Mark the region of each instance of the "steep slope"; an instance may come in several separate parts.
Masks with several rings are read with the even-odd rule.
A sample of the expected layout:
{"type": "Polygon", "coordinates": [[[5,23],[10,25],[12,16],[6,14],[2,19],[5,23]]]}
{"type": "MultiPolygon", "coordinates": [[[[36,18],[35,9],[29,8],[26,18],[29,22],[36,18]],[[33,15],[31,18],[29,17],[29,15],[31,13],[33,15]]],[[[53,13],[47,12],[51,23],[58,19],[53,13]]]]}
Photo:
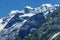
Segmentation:
{"type": "Polygon", "coordinates": [[[42,13],[39,13],[35,15],[30,18],[20,29],[19,33],[19,37],[23,39],[24,38],[28,35],[33,33],[37,28],[40,28],[37,26],[41,26],[45,21],[45,18],[42,13]]]}
{"type": "MultiPolygon", "coordinates": [[[[33,33],[40,27],[41,27],[42,24],[43,24],[47,21],[49,21],[51,17],[50,18],[51,15],[49,14],[52,14],[54,10],[55,10],[60,6],[58,5],[54,5],[54,6],[50,4],[43,4],[43,5],[37,8],[32,8],[28,6],[25,7],[24,10],[21,11],[17,10],[11,11],[9,15],[6,17],[2,18],[0,24],[2,28],[0,32],[0,40],[25,40],[23,39],[27,38],[27,36],[31,35],[33,33]],[[48,17],[47,18],[47,16],[48,16],[48,17]],[[2,19],[3,19],[3,20],[2,21],[2,19]]],[[[56,15],[53,15],[53,19],[55,16],[56,15]]],[[[46,28],[44,27],[42,27],[42,28],[46,28]]],[[[43,35],[42,31],[41,32],[43,35]]],[[[32,39],[35,40],[37,39],[32,39]]],[[[52,21],[53,21],[53,20],[52,19],[52,21]]],[[[41,28],[41,30],[42,30],[42,29],[41,28]]],[[[54,36],[53,35],[53,37],[54,37],[54,36]]],[[[43,37],[42,38],[43,40],[43,37]]]]}
{"type": "Polygon", "coordinates": [[[56,10],[51,14],[46,17],[48,17],[46,23],[45,23],[41,26],[40,27],[40,28],[36,30],[33,34],[27,37],[26,40],[60,40],[60,7],[58,7],[57,10],[56,10]]]}

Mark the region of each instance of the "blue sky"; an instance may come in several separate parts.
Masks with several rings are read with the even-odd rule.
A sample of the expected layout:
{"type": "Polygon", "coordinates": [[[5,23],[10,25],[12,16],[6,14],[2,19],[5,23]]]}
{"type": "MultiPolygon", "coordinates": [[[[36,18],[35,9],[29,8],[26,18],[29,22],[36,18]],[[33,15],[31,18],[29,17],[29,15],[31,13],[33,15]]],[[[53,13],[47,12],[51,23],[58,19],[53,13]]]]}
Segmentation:
{"type": "Polygon", "coordinates": [[[0,0],[0,17],[2,17],[7,16],[10,11],[13,10],[22,10],[25,6],[29,6],[34,7],[32,8],[38,7],[43,4],[45,3],[56,4],[60,4],[60,0],[0,0]]]}

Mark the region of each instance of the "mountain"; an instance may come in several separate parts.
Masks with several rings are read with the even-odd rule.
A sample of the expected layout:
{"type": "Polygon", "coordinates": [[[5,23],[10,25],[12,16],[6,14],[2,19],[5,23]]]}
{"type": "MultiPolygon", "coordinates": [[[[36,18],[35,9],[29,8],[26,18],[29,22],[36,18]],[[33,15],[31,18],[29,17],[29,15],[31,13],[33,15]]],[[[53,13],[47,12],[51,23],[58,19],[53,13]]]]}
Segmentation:
{"type": "Polygon", "coordinates": [[[54,12],[50,14],[47,15],[47,19],[45,23],[41,26],[39,27],[41,28],[39,28],[32,34],[28,36],[27,36],[26,40],[60,40],[60,7],[59,7],[55,10],[54,11],[54,12]]]}
{"type": "MultiPolygon", "coordinates": [[[[30,6],[27,6],[24,9],[20,11],[19,10],[13,10],[8,14],[8,16],[2,18],[0,18],[0,26],[1,28],[0,28],[0,40],[25,40],[26,39],[26,40],[40,40],[40,36],[39,35],[41,35],[41,40],[44,40],[44,35],[45,35],[45,33],[47,34],[46,32],[48,32],[51,33],[50,31],[47,31],[48,28],[51,28],[46,26],[46,23],[47,23],[47,25],[49,25],[50,21],[52,22],[55,21],[56,19],[55,19],[56,17],[55,17],[57,14],[56,13],[58,13],[60,9],[59,9],[59,5],[58,4],[52,5],[51,4],[43,4],[43,5],[41,5],[40,7],[37,7],[37,8],[32,8],[30,6]],[[39,37],[39,38],[36,38],[34,37],[34,33],[36,36],[35,31],[37,31],[37,33],[39,33],[39,35],[37,37],[39,37]],[[45,33],[43,33],[43,29],[44,29],[44,31],[46,31],[45,33]],[[30,39],[27,38],[30,37],[30,39]],[[53,19],[52,16],[53,16],[53,19]],[[45,25],[43,26],[43,25],[45,25]],[[41,28],[43,28],[41,29],[41,28]],[[44,35],[43,34],[44,34],[44,35]],[[32,36],[31,36],[32,35],[32,36]],[[30,36],[31,36],[31,37],[30,36]],[[32,38],[32,39],[31,38],[32,38]]],[[[59,32],[60,30],[57,30],[59,27],[56,29],[55,31],[58,32],[57,34],[59,34],[60,32],[59,32]],[[57,31],[56,30],[57,30],[57,31]]],[[[53,31],[52,31],[52,33],[55,33],[55,32],[53,32],[55,28],[54,29],[51,27],[53,31]]],[[[60,19],[57,17],[57,19],[60,19]]],[[[52,37],[53,38],[54,36],[52,37]]],[[[49,40],[47,39],[47,40],[49,40]]],[[[52,23],[53,24],[53,23],[52,23]]],[[[51,26],[51,25],[50,25],[51,26]]],[[[52,39],[51,40],[52,40],[52,39]]]]}

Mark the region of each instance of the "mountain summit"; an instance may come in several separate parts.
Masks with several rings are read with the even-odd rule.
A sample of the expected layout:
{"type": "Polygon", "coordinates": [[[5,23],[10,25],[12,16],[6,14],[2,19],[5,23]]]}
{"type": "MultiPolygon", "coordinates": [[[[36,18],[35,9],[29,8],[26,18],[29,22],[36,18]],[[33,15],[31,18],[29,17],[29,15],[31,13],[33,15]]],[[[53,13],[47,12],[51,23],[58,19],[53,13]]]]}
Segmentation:
{"type": "MultiPolygon", "coordinates": [[[[49,4],[42,4],[44,5],[39,6],[41,7],[33,8],[29,6],[26,6],[23,10],[19,11],[21,10],[12,10],[8,15],[8,16],[1,18],[0,19],[0,40],[24,40],[29,36],[30,36],[39,28],[45,23],[46,23],[46,20],[47,22],[49,18],[53,19],[49,16],[47,15],[52,15],[56,9],[57,10],[59,7],[59,5],[57,4],[53,5],[49,4]]],[[[35,38],[34,40],[36,40],[35,38]]],[[[56,12],[57,12],[57,11],[56,10],[56,12]]],[[[41,32],[42,32],[42,31],[41,30],[41,32]]],[[[42,36],[43,36],[43,35],[42,34],[42,36]]],[[[53,35],[53,37],[54,37],[54,36],[53,35]]],[[[32,40],[32,39],[31,38],[31,40],[32,40]]]]}

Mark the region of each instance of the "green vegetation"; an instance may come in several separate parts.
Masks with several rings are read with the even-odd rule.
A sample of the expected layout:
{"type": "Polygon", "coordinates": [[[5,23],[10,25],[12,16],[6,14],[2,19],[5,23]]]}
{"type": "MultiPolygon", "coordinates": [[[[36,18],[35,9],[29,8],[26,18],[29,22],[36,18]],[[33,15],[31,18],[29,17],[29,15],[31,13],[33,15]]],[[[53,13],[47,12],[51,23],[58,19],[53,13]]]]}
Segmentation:
{"type": "Polygon", "coordinates": [[[31,36],[29,36],[25,39],[27,40],[31,40],[31,36]]]}

